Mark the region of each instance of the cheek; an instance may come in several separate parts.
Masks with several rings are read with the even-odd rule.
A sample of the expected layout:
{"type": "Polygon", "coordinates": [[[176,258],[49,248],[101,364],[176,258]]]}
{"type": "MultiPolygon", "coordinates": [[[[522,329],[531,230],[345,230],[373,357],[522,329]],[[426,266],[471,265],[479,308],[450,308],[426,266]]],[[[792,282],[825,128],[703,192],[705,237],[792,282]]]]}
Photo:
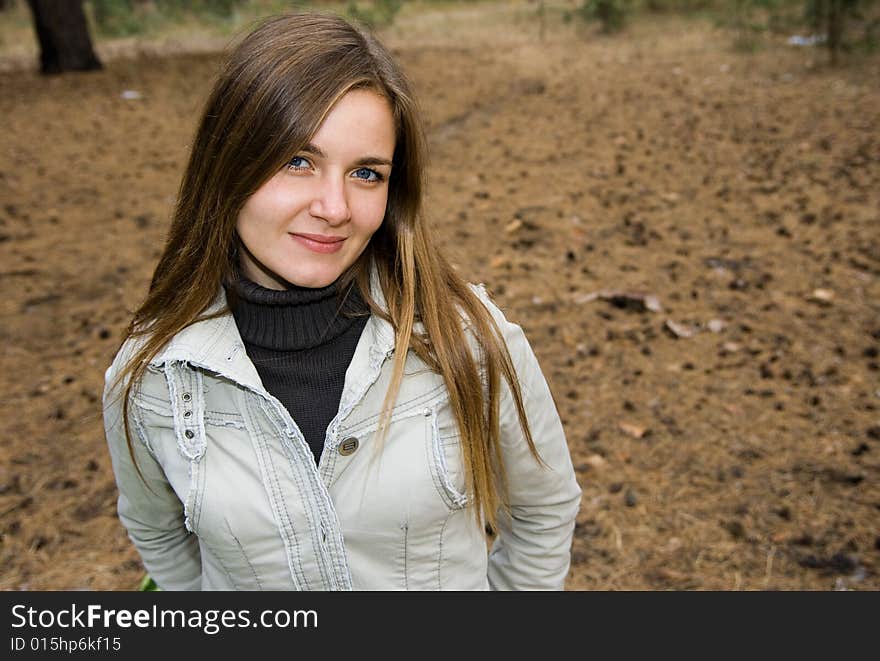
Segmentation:
{"type": "Polygon", "coordinates": [[[247,232],[249,228],[254,228],[258,227],[262,230],[268,229],[270,225],[283,221],[286,211],[292,206],[292,202],[276,178],[271,179],[249,198],[242,208],[238,218],[237,225],[240,233],[247,232]]]}
{"type": "Polygon", "coordinates": [[[384,218],[387,206],[387,195],[385,196],[376,196],[371,199],[366,200],[359,208],[358,221],[359,228],[366,234],[373,234],[381,225],[384,218]]]}
{"type": "Polygon", "coordinates": [[[240,212],[236,223],[236,227],[240,236],[246,241],[250,236],[255,236],[260,226],[264,221],[266,216],[265,212],[260,209],[260,204],[252,196],[243,207],[240,212]]]}

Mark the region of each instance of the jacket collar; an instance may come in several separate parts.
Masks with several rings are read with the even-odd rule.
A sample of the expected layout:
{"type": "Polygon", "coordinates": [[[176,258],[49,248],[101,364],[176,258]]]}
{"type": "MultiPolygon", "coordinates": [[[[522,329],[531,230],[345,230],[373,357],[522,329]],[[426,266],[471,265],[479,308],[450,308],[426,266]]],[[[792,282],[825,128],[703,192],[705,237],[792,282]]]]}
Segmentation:
{"type": "MultiPolygon", "coordinates": [[[[246,387],[265,392],[263,385],[255,367],[247,356],[243,342],[227,301],[225,289],[221,286],[215,299],[205,312],[205,316],[216,314],[220,316],[194,323],[177,333],[150,363],[155,366],[176,362],[188,363],[221,375],[246,387]]],[[[389,323],[375,315],[371,315],[358,342],[348,371],[364,371],[379,358],[388,356],[394,350],[394,331],[389,323]]],[[[374,268],[370,278],[370,294],[382,310],[387,309],[386,302],[374,268]]]]}

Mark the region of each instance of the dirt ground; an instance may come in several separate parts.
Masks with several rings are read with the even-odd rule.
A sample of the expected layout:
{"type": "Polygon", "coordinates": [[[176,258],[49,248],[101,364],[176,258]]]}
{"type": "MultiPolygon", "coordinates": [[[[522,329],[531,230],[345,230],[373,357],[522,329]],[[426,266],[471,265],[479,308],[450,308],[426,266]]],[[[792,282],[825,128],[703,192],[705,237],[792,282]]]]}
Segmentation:
{"type": "MultiPolygon", "coordinates": [[[[624,37],[607,38],[552,19],[541,43],[533,5],[499,3],[405,17],[384,35],[413,79],[430,126],[431,165],[428,210],[450,255],[470,281],[484,281],[510,319],[523,324],[555,394],[584,494],[572,551],[570,590],[877,590],[880,586],[880,87],[880,57],[830,71],[822,53],[770,44],[751,55],[731,51],[730,36],[703,22],[670,17],[637,22],[624,37]]],[[[44,78],[29,70],[0,72],[0,288],[0,421],[0,588],[125,590],[136,587],[143,569],[115,514],[116,492],[99,416],[103,377],[129,315],[144,293],[160,250],[197,113],[219,59],[212,54],[112,58],[104,72],[44,78]]]]}

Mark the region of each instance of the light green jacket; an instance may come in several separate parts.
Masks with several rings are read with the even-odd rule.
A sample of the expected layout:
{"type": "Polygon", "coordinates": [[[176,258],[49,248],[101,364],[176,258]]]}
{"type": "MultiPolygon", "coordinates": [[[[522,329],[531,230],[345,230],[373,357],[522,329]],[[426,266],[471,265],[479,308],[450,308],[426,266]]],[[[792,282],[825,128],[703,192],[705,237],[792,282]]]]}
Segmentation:
{"type": "MultiPolygon", "coordinates": [[[[458,434],[442,378],[410,352],[388,434],[380,451],[375,434],[392,367],[393,333],[390,325],[374,315],[369,318],[347,371],[338,413],[329,425],[318,466],[298,427],[283,405],[266,391],[246,351],[231,313],[195,324],[180,332],[151,362],[129,409],[134,452],[146,483],[137,475],[124,438],[119,393],[109,386],[136,346],[131,340],[124,345],[106,373],[104,400],[105,429],[119,492],[118,513],[151,576],[162,589],[324,590],[369,589],[562,589],[569,568],[570,548],[580,497],[563,429],[545,379],[520,327],[507,321],[480,286],[474,288],[501,328],[518,373],[532,434],[547,468],[538,465],[527,448],[506,383],[500,408],[503,455],[509,482],[510,517],[502,513],[498,533],[490,551],[466,497],[458,434]]],[[[222,290],[209,312],[227,307],[222,290]]],[[[373,286],[373,296],[384,306],[380,288],[373,286]]]]}

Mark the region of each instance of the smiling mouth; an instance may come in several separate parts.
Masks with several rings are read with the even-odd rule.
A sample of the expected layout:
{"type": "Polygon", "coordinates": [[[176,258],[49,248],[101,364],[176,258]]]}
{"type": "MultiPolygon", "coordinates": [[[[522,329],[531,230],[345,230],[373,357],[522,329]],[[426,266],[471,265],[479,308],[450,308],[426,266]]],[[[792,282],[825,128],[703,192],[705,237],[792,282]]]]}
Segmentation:
{"type": "Polygon", "coordinates": [[[344,241],[346,237],[338,237],[313,234],[299,233],[290,233],[296,237],[301,237],[310,241],[327,244],[338,243],[344,241]]]}
{"type": "Polygon", "coordinates": [[[292,233],[288,234],[301,245],[314,252],[324,254],[333,253],[339,250],[342,246],[347,237],[338,237],[312,234],[292,233]]]}

